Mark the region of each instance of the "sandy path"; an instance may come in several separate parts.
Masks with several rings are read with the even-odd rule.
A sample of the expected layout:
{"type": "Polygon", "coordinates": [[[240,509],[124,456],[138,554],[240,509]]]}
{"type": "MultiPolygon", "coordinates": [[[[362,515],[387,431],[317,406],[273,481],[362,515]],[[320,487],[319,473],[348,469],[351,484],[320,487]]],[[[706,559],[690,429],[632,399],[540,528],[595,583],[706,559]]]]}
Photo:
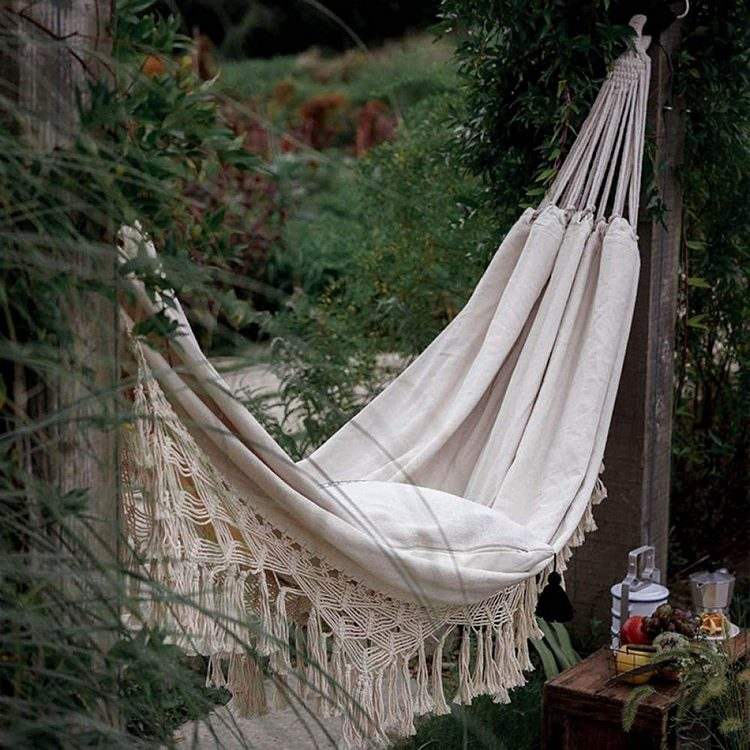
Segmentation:
{"type": "Polygon", "coordinates": [[[175,735],[181,739],[177,747],[193,750],[243,750],[248,747],[257,750],[332,750],[338,747],[341,739],[341,717],[319,719],[320,725],[307,713],[300,712],[296,714],[292,708],[272,711],[265,715],[244,719],[236,718],[228,708],[222,707],[210,715],[207,720],[190,722],[182,726],[175,735]]]}

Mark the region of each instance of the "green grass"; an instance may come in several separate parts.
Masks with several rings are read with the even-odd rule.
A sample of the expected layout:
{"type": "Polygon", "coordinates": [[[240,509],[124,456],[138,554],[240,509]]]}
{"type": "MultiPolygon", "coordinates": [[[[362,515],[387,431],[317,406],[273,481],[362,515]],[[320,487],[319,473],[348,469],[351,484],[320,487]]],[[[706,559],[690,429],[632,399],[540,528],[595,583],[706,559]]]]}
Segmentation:
{"type": "Polygon", "coordinates": [[[291,85],[291,99],[285,106],[292,108],[317,95],[329,93],[341,93],[354,107],[373,99],[383,99],[406,121],[413,106],[428,97],[454,89],[457,84],[455,67],[451,57],[452,47],[448,42],[437,43],[427,36],[415,36],[366,52],[354,51],[332,58],[322,57],[313,52],[298,56],[282,56],[264,60],[221,61],[218,88],[222,93],[240,102],[250,100],[261,103],[272,98],[276,87],[282,82],[291,85]]]}
{"type": "Polygon", "coordinates": [[[238,100],[269,96],[279,81],[295,78],[296,59],[294,56],[280,56],[270,59],[250,59],[238,61],[221,61],[219,65],[220,71],[217,87],[221,92],[238,100]]]}

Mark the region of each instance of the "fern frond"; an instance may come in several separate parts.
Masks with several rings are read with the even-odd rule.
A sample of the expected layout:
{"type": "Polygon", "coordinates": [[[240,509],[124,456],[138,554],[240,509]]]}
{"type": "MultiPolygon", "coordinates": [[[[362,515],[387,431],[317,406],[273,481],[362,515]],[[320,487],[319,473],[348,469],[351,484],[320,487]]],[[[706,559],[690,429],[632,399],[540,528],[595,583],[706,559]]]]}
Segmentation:
{"type": "Polygon", "coordinates": [[[629,732],[632,728],[636,718],[638,709],[641,703],[647,698],[657,692],[649,685],[641,685],[631,691],[626,702],[623,707],[622,720],[622,725],[625,732],[629,732]]]}

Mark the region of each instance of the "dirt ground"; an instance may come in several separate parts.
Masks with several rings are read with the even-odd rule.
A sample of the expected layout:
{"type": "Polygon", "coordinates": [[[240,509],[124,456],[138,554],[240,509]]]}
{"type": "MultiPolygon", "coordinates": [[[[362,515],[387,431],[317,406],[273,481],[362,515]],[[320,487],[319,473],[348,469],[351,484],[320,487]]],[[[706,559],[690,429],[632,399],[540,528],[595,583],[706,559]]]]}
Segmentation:
{"type": "Polygon", "coordinates": [[[339,746],[341,738],[341,718],[320,718],[305,711],[298,705],[281,710],[276,709],[264,715],[245,719],[237,718],[229,708],[223,707],[213,712],[207,720],[188,722],[181,727],[176,734],[179,748],[186,750],[243,750],[248,747],[257,750],[332,750],[339,746]]]}

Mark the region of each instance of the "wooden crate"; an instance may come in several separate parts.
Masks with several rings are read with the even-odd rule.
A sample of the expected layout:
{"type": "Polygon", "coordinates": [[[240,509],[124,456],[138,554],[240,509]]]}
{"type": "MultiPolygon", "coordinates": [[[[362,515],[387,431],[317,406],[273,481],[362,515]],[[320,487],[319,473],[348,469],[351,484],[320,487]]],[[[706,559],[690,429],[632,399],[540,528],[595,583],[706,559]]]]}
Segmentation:
{"type": "MultiPolygon", "coordinates": [[[[671,714],[676,702],[678,687],[676,683],[654,682],[657,693],[645,699],[639,707],[633,729],[628,734],[622,730],[622,711],[632,687],[625,685],[604,686],[612,674],[609,650],[604,648],[547,682],[544,687],[542,741],[542,750],[658,750],[673,747],[669,732],[671,714]]],[[[729,644],[735,659],[748,654],[748,633],[744,632],[732,640],[729,644]]]]}

